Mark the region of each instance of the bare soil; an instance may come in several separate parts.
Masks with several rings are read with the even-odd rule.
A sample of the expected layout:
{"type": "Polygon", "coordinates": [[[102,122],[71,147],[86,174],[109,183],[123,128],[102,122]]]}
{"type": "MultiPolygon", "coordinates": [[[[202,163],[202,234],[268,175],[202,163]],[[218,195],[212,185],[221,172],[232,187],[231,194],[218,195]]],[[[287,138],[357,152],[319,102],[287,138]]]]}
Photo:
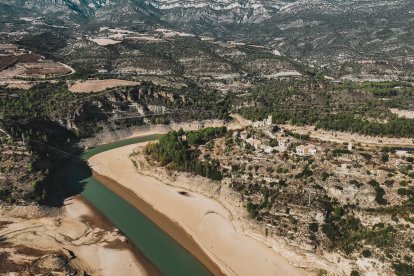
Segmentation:
{"type": "Polygon", "coordinates": [[[135,86],[141,84],[138,82],[115,79],[108,79],[104,80],[89,80],[82,82],[77,82],[69,86],[69,91],[76,93],[88,93],[104,91],[104,90],[121,86],[135,86]]]}

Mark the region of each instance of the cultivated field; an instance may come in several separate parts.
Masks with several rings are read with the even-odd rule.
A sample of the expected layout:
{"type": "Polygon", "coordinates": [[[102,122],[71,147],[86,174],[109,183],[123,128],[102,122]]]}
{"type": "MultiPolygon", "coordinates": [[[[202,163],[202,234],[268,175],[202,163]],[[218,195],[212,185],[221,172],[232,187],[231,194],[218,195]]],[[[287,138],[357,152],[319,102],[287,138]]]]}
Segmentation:
{"type": "Polygon", "coordinates": [[[135,86],[141,84],[138,82],[115,79],[109,79],[105,80],[90,80],[79,82],[77,82],[69,86],[69,91],[76,93],[87,93],[103,91],[107,89],[113,88],[121,86],[135,86]]]}

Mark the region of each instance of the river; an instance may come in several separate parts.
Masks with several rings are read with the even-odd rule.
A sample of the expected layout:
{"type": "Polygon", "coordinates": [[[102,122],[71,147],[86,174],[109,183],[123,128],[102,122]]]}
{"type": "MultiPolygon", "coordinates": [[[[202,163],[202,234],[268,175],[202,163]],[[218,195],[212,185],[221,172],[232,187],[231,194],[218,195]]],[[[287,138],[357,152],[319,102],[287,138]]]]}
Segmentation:
{"type": "Polygon", "coordinates": [[[151,135],[142,137],[124,140],[101,146],[85,151],[82,156],[83,162],[76,160],[70,161],[67,174],[67,185],[75,195],[78,193],[112,222],[116,227],[120,229],[133,245],[143,254],[160,270],[163,275],[211,275],[208,269],[189,252],[162,230],[141,212],[116,194],[107,188],[92,176],[91,170],[85,161],[92,156],[105,151],[124,146],[136,143],[150,141],[158,139],[161,135],[151,135]]]}

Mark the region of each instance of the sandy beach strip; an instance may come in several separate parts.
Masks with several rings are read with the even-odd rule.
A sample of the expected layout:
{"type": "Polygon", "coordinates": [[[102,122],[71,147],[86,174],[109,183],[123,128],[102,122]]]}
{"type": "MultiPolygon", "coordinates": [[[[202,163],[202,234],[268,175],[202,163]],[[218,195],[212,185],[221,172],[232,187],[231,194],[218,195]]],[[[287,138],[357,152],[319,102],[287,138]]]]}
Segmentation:
{"type": "Polygon", "coordinates": [[[153,221],[188,250],[215,274],[236,275],[305,275],[305,272],[292,266],[288,261],[279,255],[275,251],[264,244],[237,231],[232,223],[232,214],[215,200],[181,188],[167,185],[152,177],[139,174],[131,161],[129,156],[140,143],[115,149],[98,154],[89,159],[89,163],[95,172],[95,176],[112,190],[139,209],[153,221]]]}

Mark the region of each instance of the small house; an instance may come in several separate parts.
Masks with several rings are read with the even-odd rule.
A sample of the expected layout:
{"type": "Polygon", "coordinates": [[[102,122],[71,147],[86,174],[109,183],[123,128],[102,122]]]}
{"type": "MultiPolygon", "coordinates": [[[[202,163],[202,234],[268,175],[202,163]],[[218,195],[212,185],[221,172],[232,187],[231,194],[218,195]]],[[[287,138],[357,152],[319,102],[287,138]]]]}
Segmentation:
{"type": "Polygon", "coordinates": [[[312,156],[316,155],[317,151],[316,147],[313,145],[301,145],[296,147],[296,154],[298,154],[300,156],[312,156]]]}

